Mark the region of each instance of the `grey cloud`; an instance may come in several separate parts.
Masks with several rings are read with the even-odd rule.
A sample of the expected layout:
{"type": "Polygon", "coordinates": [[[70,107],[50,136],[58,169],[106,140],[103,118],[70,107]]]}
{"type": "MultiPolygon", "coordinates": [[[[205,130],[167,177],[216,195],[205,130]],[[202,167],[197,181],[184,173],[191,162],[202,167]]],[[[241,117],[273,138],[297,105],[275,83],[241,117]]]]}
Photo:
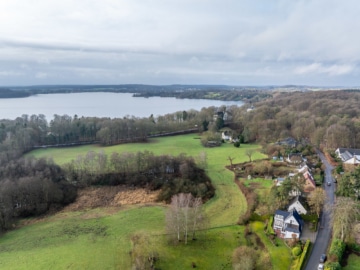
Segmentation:
{"type": "Polygon", "coordinates": [[[360,58],[360,38],[357,34],[360,24],[355,0],[345,1],[340,4],[334,0],[303,1],[299,0],[289,1],[282,0],[268,1],[222,0],[175,0],[133,1],[129,0],[79,1],[50,1],[41,0],[31,3],[18,0],[0,2],[0,75],[4,84],[57,83],[214,83],[245,84],[297,84],[353,84],[356,80],[360,58]]]}

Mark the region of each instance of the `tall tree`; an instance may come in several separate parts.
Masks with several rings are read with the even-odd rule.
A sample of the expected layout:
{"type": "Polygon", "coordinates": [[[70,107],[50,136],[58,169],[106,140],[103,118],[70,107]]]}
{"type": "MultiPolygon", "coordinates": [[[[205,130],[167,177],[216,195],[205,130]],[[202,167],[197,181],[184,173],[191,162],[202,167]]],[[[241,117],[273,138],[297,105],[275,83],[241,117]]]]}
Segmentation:
{"type": "Polygon", "coordinates": [[[333,228],[333,235],[343,241],[349,236],[355,224],[359,217],[360,213],[360,209],[358,203],[354,200],[348,197],[337,197],[336,202],[333,206],[330,206],[329,209],[331,212],[331,217],[333,228]]]}
{"type": "Polygon", "coordinates": [[[154,269],[154,265],[156,261],[159,257],[158,253],[155,248],[157,246],[153,244],[154,239],[146,233],[142,232],[139,232],[131,236],[132,245],[131,256],[133,264],[133,270],[149,270],[154,269]]]}
{"type": "Polygon", "coordinates": [[[190,193],[184,194],[183,192],[172,197],[170,206],[166,214],[166,225],[168,233],[176,236],[177,241],[184,241],[185,244],[187,244],[189,233],[189,231],[192,235],[192,239],[195,239],[195,233],[199,228],[202,223],[203,218],[202,207],[202,203],[201,198],[194,198],[190,193]]]}
{"type": "Polygon", "coordinates": [[[327,199],[326,193],[324,189],[320,187],[317,187],[316,189],[311,192],[307,199],[308,203],[311,208],[312,211],[317,214],[318,218],[319,217],[325,203],[327,199]]]}
{"type": "Polygon", "coordinates": [[[251,270],[255,269],[257,260],[258,258],[258,252],[256,252],[253,248],[246,246],[241,246],[237,248],[236,248],[233,254],[232,259],[233,265],[233,269],[238,270],[251,270]]]}

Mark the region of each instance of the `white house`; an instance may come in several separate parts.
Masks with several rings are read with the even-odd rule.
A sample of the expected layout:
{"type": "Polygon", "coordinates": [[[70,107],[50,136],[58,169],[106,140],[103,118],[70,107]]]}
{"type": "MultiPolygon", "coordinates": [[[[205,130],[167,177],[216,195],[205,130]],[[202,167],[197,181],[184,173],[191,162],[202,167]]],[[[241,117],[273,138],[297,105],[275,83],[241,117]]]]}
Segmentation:
{"type": "Polygon", "coordinates": [[[310,171],[309,167],[305,164],[303,164],[303,165],[299,167],[298,172],[300,173],[304,173],[310,171]]]}
{"type": "Polygon", "coordinates": [[[232,132],[228,130],[226,130],[222,132],[221,136],[223,140],[227,141],[231,141],[232,139],[232,132]]]}
{"type": "Polygon", "coordinates": [[[303,225],[303,221],[300,216],[296,210],[297,209],[294,209],[289,212],[280,210],[276,210],[274,218],[273,228],[278,237],[286,239],[291,239],[295,238],[299,239],[301,234],[303,225]]]}
{"type": "Polygon", "coordinates": [[[335,152],[337,156],[341,159],[343,163],[355,165],[360,164],[360,149],[342,148],[338,148],[335,152]]]}
{"type": "Polygon", "coordinates": [[[287,210],[289,211],[287,212],[293,211],[291,210],[296,209],[296,211],[300,214],[306,214],[307,212],[307,211],[303,205],[300,201],[299,198],[301,197],[297,196],[293,198],[290,203],[287,210]]]}

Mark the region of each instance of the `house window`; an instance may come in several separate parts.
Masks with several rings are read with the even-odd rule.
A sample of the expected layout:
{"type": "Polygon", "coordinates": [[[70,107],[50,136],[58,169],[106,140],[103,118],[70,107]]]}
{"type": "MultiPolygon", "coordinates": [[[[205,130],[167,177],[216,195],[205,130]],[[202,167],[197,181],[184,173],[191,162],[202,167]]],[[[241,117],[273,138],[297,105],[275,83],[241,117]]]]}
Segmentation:
{"type": "Polygon", "coordinates": [[[281,220],[276,219],[274,223],[274,226],[277,227],[282,227],[283,223],[283,221],[281,220]]]}

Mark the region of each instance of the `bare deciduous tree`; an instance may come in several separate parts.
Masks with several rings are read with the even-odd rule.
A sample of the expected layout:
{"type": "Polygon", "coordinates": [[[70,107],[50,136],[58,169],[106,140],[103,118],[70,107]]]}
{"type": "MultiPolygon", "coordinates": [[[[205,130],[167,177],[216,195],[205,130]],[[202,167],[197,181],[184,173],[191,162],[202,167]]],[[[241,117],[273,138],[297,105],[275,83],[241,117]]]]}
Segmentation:
{"type": "Polygon", "coordinates": [[[255,269],[256,265],[257,256],[258,256],[256,251],[251,248],[247,246],[241,246],[236,249],[235,250],[232,257],[233,265],[233,269],[238,270],[251,270],[255,269]]]}
{"type": "Polygon", "coordinates": [[[153,240],[149,235],[143,232],[139,232],[131,236],[132,245],[131,256],[133,264],[133,269],[138,270],[149,270],[154,269],[154,265],[156,261],[159,257],[158,252],[153,248],[157,245],[154,245],[153,240]]]}
{"type": "Polygon", "coordinates": [[[233,168],[233,161],[235,158],[228,156],[228,159],[230,163],[231,168],[233,168]]]}
{"type": "Polygon", "coordinates": [[[168,233],[175,235],[178,242],[183,241],[186,245],[187,243],[190,232],[192,235],[192,239],[195,239],[195,233],[199,228],[203,219],[202,207],[202,203],[201,198],[194,198],[190,193],[184,194],[183,192],[172,197],[171,203],[166,215],[166,224],[168,233]]]}
{"type": "Polygon", "coordinates": [[[245,153],[246,155],[247,156],[248,156],[250,162],[252,162],[252,156],[254,152],[254,150],[252,149],[247,149],[245,153]]]}
{"type": "Polygon", "coordinates": [[[343,241],[348,237],[352,230],[360,214],[360,209],[358,203],[354,200],[348,197],[337,197],[335,204],[326,208],[331,212],[331,219],[333,227],[333,235],[343,241]]]}
{"type": "Polygon", "coordinates": [[[316,213],[318,217],[319,217],[327,198],[326,194],[323,188],[319,187],[318,187],[313,191],[311,192],[307,199],[309,205],[314,213],[316,213]]]}

